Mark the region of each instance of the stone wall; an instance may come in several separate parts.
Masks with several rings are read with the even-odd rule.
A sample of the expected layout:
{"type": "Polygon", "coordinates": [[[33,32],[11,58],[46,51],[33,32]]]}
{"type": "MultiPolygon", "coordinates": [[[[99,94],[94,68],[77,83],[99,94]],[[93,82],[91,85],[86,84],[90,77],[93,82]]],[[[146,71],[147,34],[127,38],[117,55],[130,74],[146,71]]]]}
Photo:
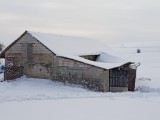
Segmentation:
{"type": "Polygon", "coordinates": [[[69,83],[80,84],[90,89],[97,91],[109,91],[109,82],[107,74],[108,71],[101,68],[100,68],[90,65],[74,60],[66,58],[61,57],[57,57],[55,62],[57,62],[55,66],[54,66],[56,70],[55,70],[53,79],[66,83],[69,83]]]}
{"type": "Polygon", "coordinates": [[[24,66],[24,74],[28,76],[28,77],[45,78],[51,79],[52,73],[53,64],[54,58],[54,54],[49,50],[33,37],[29,34],[27,33],[18,40],[11,48],[7,50],[5,54],[5,58],[10,57],[14,58],[13,59],[13,62],[15,66],[24,66]]]}

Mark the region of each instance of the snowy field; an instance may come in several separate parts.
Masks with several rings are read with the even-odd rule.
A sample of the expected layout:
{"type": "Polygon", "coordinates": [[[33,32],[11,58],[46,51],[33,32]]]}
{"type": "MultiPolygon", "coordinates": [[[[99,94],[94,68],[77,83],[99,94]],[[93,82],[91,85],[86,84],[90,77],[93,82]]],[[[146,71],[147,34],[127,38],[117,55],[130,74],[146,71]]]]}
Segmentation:
{"type": "MultiPolygon", "coordinates": [[[[4,82],[0,82],[0,120],[64,120],[108,120],[106,119],[113,120],[160,120],[160,113],[159,115],[160,107],[160,70],[159,72],[160,64],[160,43],[152,43],[140,44],[137,43],[133,44],[118,45],[116,46],[111,45],[112,49],[125,58],[134,61],[142,63],[138,68],[137,74],[136,87],[136,92],[108,93],[102,93],[94,92],[84,89],[80,86],[72,85],[65,85],[62,83],[57,82],[53,82],[49,80],[40,79],[36,79],[23,77],[14,81],[4,82]],[[141,53],[137,54],[136,51],[137,49],[141,49],[141,53]]],[[[3,75],[1,73],[0,77],[1,81],[3,79],[3,75]]]]}

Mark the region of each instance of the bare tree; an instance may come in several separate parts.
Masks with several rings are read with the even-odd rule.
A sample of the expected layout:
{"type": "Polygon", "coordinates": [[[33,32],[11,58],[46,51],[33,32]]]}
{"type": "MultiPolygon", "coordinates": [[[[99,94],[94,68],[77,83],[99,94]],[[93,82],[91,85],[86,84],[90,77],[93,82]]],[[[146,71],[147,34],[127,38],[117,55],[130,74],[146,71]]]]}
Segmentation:
{"type": "Polygon", "coordinates": [[[0,45],[0,52],[3,50],[4,46],[1,42],[0,45]]]}

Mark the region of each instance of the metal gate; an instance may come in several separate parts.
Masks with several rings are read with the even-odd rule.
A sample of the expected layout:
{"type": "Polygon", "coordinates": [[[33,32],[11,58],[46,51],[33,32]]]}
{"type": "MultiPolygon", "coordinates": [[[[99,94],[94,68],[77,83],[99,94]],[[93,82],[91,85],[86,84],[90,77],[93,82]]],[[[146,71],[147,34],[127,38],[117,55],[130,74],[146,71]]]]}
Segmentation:
{"type": "Polygon", "coordinates": [[[136,73],[136,69],[130,69],[129,71],[127,70],[110,70],[109,75],[109,79],[110,87],[128,87],[128,91],[134,91],[135,85],[136,73]]]}
{"type": "Polygon", "coordinates": [[[110,70],[109,74],[110,82],[110,87],[127,87],[128,85],[128,71],[126,70],[110,70]]]}
{"type": "Polygon", "coordinates": [[[7,66],[6,68],[5,66],[4,76],[4,80],[13,80],[22,76],[23,74],[23,66],[17,66],[19,67],[13,66],[7,66]]]}

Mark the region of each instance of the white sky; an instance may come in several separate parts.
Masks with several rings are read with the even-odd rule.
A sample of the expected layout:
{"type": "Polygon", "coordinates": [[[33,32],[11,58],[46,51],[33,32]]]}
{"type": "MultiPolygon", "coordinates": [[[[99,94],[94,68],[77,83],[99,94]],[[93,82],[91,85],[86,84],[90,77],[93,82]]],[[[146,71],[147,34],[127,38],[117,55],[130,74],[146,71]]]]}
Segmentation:
{"type": "Polygon", "coordinates": [[[81,36],[99,39],[108,42],[122,42],[145,41],[160,41],[160,0],[0,0],[0,41],[6,45],[10,44],[14,40],[26,30],[42,32],[49,33],[65,34],[70,35],[81,36]]]}

